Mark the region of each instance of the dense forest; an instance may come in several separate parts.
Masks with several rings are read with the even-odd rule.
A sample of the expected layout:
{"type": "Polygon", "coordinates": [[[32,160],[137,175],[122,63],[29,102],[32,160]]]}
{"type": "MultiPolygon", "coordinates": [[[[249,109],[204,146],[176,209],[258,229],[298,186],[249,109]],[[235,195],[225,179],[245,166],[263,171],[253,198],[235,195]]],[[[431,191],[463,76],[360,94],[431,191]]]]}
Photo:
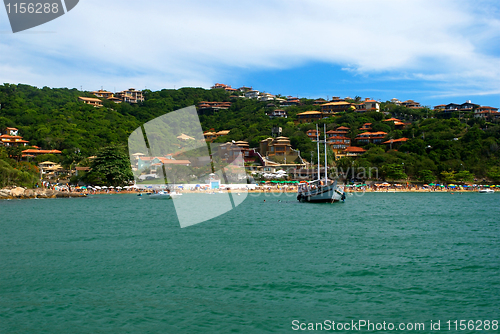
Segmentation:
{"type": "MultiPolygon", "coordinates": [[[[51,160],[73,168],[76,164],[89,165],[86,157],[98,154],[103,148],[126,145],[129,134],[140,125],[165,113],[204,101],[230,101],[233,105],[227,110],[213,111],[199,114],[203,130],[230,130],[229,135],[217,141],[243,140],[248,141],[251,147],[257,147],[260,141],[270,136],[273,127],[278,126],[282,128],[282,134],[290,138],[293,147],[299,150],[305,160],[316,159],[309,154],[317,147],[305,134],[307,130],[315,128],[316,124],[294,125],[297,113],[321,108],[309,99],[300,99],[302,105],[285,108],[289,117],[270,119],[265,113],[275,109],[269,103],[232,96],[222,89],[184,88],[174,90],[144,91],[145,101],[137,104],[119,103],[104,100],[101,109],[77,101],[79,96],[93,97],[90,93],[66,88],[38,88],[26,85],[3,84],[0,88],[0,130],[10,127],[18,128],[20,134],[33,145],[46,149],[62,150],[62,155],[37,157],[37,162],[51,160]]],[[[427,108],[411,109],[383,101],[380,112],[346,112],[317,121],[321,128],[326,124],[328,130],[347,125],[352,130],[349,134],[354,145],[358,146],[354,140],[355,136],[362,131],[358,130],[364,123],[372,123],[372,130],[388,132],[388,139],[408,138],[409,140],[395,150],[382,145],[369,144],[363,147],[368,151],[359,157],[334,160],[333,152],[329,152],[329,162],[339,168],[358,167],[378,167],[379,178],[388,180],[405,179],[426,182],[437,180],[447,182],[500,181],[500,123],[474,118],[472,114],[443,115],[427,108]],[[397,130],[392,122],[383,122],[390,117],[396,117],[409,124],[402,130],[397,130]]],[[[29,163],[20,161],[20,149],[0,148],[0,186],[15,183],[27,186],[36,181],[36,161],[29,163]]]]}

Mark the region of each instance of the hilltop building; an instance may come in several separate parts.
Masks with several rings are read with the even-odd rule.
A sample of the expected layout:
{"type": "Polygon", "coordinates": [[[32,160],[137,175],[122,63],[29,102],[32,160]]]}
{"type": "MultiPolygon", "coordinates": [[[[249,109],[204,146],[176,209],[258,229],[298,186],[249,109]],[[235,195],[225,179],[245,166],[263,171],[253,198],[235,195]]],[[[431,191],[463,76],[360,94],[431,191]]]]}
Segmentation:
{"type": "Polygon", "coordinates": [[[0,134],[0,146],[11,147],[28,146],[29,142],[29,141],[24,140],[22,136],[19,136],[19,130],[16,128],[11,127],[7,127],[2,135],[1,131],[0,134]]]}
{"type": "Polygon", "coordinates": [[[86,104],[93,105],[91,106],[98,107],[103,107],[102,100],[101,100],[97,98],[79,97],[78,96],[78,100],[86,104]]]}

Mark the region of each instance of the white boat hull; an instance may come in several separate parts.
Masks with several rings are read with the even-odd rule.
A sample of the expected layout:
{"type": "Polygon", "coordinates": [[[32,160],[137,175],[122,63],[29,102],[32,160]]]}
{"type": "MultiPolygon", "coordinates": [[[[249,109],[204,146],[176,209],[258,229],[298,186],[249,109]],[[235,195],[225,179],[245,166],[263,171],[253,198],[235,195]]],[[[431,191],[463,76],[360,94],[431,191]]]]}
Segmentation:
{"type": "Polygon", "coordinates": [[[168,193],[170,192],[163,191],[159,191],[161,192],[149,194],[147,197],[151,199],[172,199],[176,197],[181,195],[174,192],[168,193]]]}
{"type": "Polygon", "coordinates": [[[320,186],[314,189],[308,189],[303,191],[299,191],[297,198],[300,202],[312,202],[319,203],[324,202],[331,203],[345,200],[345,194],[343,188],[337,186],[336,182],[327,186],[320,186]]]}

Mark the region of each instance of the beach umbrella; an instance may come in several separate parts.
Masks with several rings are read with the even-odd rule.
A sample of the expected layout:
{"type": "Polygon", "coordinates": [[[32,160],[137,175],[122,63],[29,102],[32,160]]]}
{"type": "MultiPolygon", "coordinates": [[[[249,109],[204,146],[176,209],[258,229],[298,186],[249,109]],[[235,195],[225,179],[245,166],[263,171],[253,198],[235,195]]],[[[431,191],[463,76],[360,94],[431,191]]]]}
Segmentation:
{"type": "Polygon", "coordinates": [[[107,189],[109,187],[105,186],[100,187],[103,189],[107,189]]]}
{"type": "Polygon", "coordinates": [[[120,186],[117,186],[119,187],[116,187],[116,189],[121,189],[119,190],[124,189],[120,186]]]}
{"type": "Polygon", "coordinates": [[[429,186],[435,186],[437,184],[431,183],[429,183],[429,186]]]}
{"type": "Polygon", "coordinates": [[[195,187],[200,187],[200,185],[198,184],[196,184],[195,187]]]}
{"type": "Polygon", "coordinates": [[[183,189],[183,186],[179,186],[177,187],[183,189]]]}
{"type": "Polygon", "coordinates": [[[94,189],[100,190],[102,188],[99,186],[95,186],[94,189]]]}

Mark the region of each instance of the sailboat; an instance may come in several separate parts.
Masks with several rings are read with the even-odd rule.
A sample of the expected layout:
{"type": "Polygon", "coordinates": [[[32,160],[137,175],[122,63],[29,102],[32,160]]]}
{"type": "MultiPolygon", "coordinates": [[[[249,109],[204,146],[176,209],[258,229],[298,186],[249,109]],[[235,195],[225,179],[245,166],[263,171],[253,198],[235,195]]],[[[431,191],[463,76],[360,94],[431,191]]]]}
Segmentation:
{"type": "Polygon", "coordinates": [[[320,144],[318,127],[316,124],[317,141],[318,169],[318,178],[311,182],[299,184],[297,199],[301,202],[326,202],[331,203],[345,200],[346,196],[343,187],[337,185],[337,181],[329,180],[327,174],[327,152],[326,148],[327,144],[326,133],[326,125],[324,126],[325,138],[324,142],[325,152],[325,169],[324,178],[321,178],[320,165],[320,149],[319,144],[320,144]]]}

